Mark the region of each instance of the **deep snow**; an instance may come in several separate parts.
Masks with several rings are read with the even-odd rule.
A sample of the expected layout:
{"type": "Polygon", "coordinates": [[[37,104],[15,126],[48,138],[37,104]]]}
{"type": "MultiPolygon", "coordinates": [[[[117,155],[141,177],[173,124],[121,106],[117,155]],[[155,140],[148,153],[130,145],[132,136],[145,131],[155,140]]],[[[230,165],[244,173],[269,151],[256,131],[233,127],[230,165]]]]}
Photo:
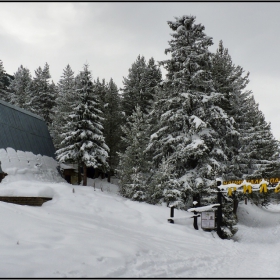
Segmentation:
{"type": "MultiPolygon", "coordinates": [[[[234,240],[221,240],[215,234],[201,230],[193,230],[192,219],[179,220],[174,224],[168,224],[169,209],[162,206],[154,206],[125,199],[116,194],[116,186],[108,184],[103,181],[103,193],[100,188],[101,180],[96,179],[96,191],[93,187],[75,186],[64,183],[53,183],[30,181],[31,186],[51,187],[54,191],[53,200],[45,203],[40,207],[22,206],[0,202],[0,208],[2,220],[0,231],[0,248],[2,256],[0,262],[0,277],[158,277],[280,277],[279,258],[280,213],[274,205],[274,212],[258,208],[250,204],[246,205],[241,203],[238,211],[239,223],[239,230],[234,240]]],[[[175,217],[185,216],[185,212],[175,210],[175,217]]],[[[18,181],[19,187],[22,182],[18,181]]]]}
{"type": "MultiPolygon", "coordinates": [[[[280,277],[279,259],[280,255],[280,204],[271,205],[268,210],[240,202],[238,211],[239,229],[233,240],[222,240],[214,233],[194,229],[191,218],[177,220],[174,224],[167,223],[170,208],[131,201],[118,195],[118,186],[99,179],[89,179],[88,186],[74,186],[65,182],[52,172],[50,176],[40,176],[40,171],[35,178],[32,172],[19,173],[15,170],[0,183],[0,191],[12,189],[14,194],[20,194],[24,188],[37,195],[36,188],[44,192],[50,191],[53,199],[38,207],[24,206],[0,202],[1,221],[0,234],[0,278],[23,277],[29,278],[43,277],[52,278],[69,277],[73,278],[102,277],[140,277],[144,278],[155,277],[161,278],[194,277],[280,277]],[[94,191],[93,181],[96,187],[94,191]]],[[[175,217],[191,216],[189,212],[175,210],[175,217]]]]}

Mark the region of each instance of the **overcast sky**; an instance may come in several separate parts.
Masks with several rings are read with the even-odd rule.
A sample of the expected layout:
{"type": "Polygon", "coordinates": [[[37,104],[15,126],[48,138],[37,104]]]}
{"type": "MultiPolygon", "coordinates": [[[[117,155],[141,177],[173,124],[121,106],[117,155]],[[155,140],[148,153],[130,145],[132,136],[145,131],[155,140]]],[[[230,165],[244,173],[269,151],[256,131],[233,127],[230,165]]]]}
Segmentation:
{"type": "Polygon", "coordinates": [[[65,67],[68,63],[77,75],[82,69],[84,64],[88,63],[94,79],[98,77],[103,78],[107,81],[112,77],[118,87],[122,87],[123,77],[128,76],[128,70],[139,54],[144,56],[147,60],[152,57],[157,61],[169,58],[164,53],[170,39],[171,30],[166,21],[173,20],[175,16],[190,15],[196,16],[196,22],[205,25],[205,33],[213,38],[214,45],[209,50],[216,51],[219,41],[223,39],[224,45],[228,49],[234,63],[243,67],[245,71],[250,71],[250,82],[247,88],[253,91],[256,100],[265,115],[267,121],[271,123],[272,131],[276,139],[280,140],[280,108],[278,103],[280,99],[279,79],[280,75],[280,3],[252,3],[238,2],[234,3],[218,2],[201,3],[197,2],[190,3],[168,2],[151,3],[147,2],[137,3],[130,2],[126,3],[101,2],[97,3],[79,2],[58,3],[52,2],[40,3],[0,2],[0,57],[7,73],[14,74],[21,64],[29,69],[33,75],[38,66],[43,67],[46,61],[50,66],[50,71],[53,81],[57,83],[65,67]]]}

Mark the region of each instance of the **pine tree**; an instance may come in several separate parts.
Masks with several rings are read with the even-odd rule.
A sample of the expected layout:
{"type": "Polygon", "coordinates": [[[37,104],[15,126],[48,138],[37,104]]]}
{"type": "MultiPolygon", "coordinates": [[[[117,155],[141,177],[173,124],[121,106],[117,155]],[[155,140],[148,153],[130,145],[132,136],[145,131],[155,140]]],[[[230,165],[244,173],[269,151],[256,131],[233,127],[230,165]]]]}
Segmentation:
{"type": "Polygon", "coordinates": [[[98,77],[96,81],[94,81],[94,85],[96,93],[97,93],[100,104],[100,108],[104,108],[105,103],[106,105],[105,97],[107,90],[107,86],[104,78],[101,82],[99,78],[98,77]]]}
{"type": "Polygon", "coordinates": [[[35,76],[32,82],[29,87],[28,92],[29,98],[30,100],[28,104],[30,110],[35,113],[43,117],[48,125],[51,125],[51,119],[50,114],[55,103],[55,95],[53,91],[50,87],[50,83],[49,80],[51,76],[49,72],[49,65],[46,63],[43,69],[40,67],[35,70],[35,76]]]}
{"type": "Polygon", "coordinates": [[[79,97],[76,93],[76,87],[74,73],[71,68],[69,64],[63,69],[63,73],[58,83],[57,88],[58,94],[57,92],[57,97],[55,101],[56,105],[54,107],[52,111],[52,121],[51,132],[53,139],[54,144],[57,149],[61,148],[61,143],[63,139],[62,134],[66,132],[64,129],[64,125],[68,122],[68,117],[72,110],[72,106],[79,103],[79,97]]]}
{"type": "MultiPolygon", "coordinates": [[[[173,39],[169,43],[170,47],[165,52],[171,54],[171,59],[160,62],[167,71],[166,79],[163,83],[162,89],[153,111],[155,118],[159,120],[158,129],[151,137],[147,151],[152,152],[154,165],[158,167],[166,161],[172,167],[179,187],[176,193],[180,193],[182,201],[186,201],[186,195],[190,199],[190,193],[194,196],[201,195],[208,195],[211,189],[215,184],[215,177],[224,172],[226,157],[224,152],[225,144],[222,135],[233,133],[234,129],[231,121],[220,105],[222,94],[215,92],[211,75],[211,55],[208,47],[212,45],[212,39],[203,32],[204,26],[195,24],[195,16],[183,16],[178,18],[173,22],[167,22],[174,32],[172,35],[173,39]]],[[[174,195],[174,200],[179,200],[174,195]]]]}
{"type": "Polygon", "coordinates": [[[104,171],[108,170],[108,165],[107,160],[109,149],[105,142],[103,134],[103,126],[101,125],[102,117],[101,118],[102,112],[99,108],[99,104],[97,94],[95,91],[88,65],[84,65],[84,69],[79,75],[79,82],[76,94],[80,96],[80,101],[78,105],[74,104],[72,107],[72,111],[68,117],[69,121],[66,125],[65,130],[68,131],[62,135],[66,138],[62,142],[63,147],[57,151],[57,159],[61,162],[66,162],[68,161],[81,163],[83,167],[83,185],[87,185],[87,167],[91,167],[103,169],[104,171]]]}
{"type": "Polygon", "coordinates": [[[28,101],[29,102],[27,95],[28,88],[30,84],[32,81],[32,77],[30,71],[26,68],[21,65],[18,69],[16,73],[14,75],[14,79],[11,83],[9,87],[9,91],[11,95],[11,97],[10,102],[15,105],[27,110],[29,109],[27,105],[28,101]]]}
{"type": "Polygon", "coordinates": [[[228,148],[226,152],[228,159],[228,168],[224,175],[224,179],[228,180],[237,179],[268,177],[273,176],[278,168],[277,161],[279,153],[278,143],[272,135],[270,125],[266,123],[263,113],[259,110],[258,106],[255,102],[252,92],[245,89],[249,82],[249,72],[245,75],[242,67],[233,65],[228,49],[224,49],[222,41],[220,41],[218,50],[212,59],[213,66],[212,70],[212,74],[215,87],[223,94],[223,101],[222,106],[227,113],[234,121],[235,128],[238,133],[226,139],[228,148]]]}
{"type": "Polygon", "coordinates": [[[11,82],[11,76],[7,74],[4,68],[3,63],[0,59],[0,99],[4,100],[5,101],[10,102],[10,92],[8,91],[8,87],[11,82]]]}
{"type": "Polygon", "coordinates": [[[119,159],[117,152],[119,152],[120,148],[121,126],[123,118],[121,112],[121,102],[117,86],[111,78],[109,82],[106,86],[103,103],[104,121],[103,120],[105,142],[108,146],[110,150],[109,152],[108,163],[110,167],[110,171],[108,174],[108,180],[110,183],[110,173],[114,174],[114,171],[118,165],[119,159]]]}
{"type": "Polygon", "coordinates": [[[147,194],[147,188],[146,183],[148,179],[149,175],[150,163],[147,159],[144,151],[147,144],[149,140],[149,134],[146,132],[149,131],[149,125],[147,117],[141,110],[140,106],[136,106],[135,110],[132,115],[132,116],[128,118],[128,122],[123,126],[121,128],[124,133],[124,137],[121,138],[126,143],[127,147],[124,153],[119,153],[120,161],[118,169],[118,173],[120,180],[120,193],[125,197],[130,198],[134,200],[140,201],[144,201],[148,199],[147,194]]]}
{"type": "Polygon", "coordinates": [[[224,175],[224,179],[238,179],[243,178],[243,172],[245,172],[247,158],[245,160],[245,166],[242,167],[242,160],[239,155],[239,150],[241,147],[241,140],[242,136],[240,133],[240,127],[244,121],[243,115],[245,111],[251,108],[244,108],[248,105],[246,101],[251,95],[251,91],[244,91],[244,90],[249,82],[249,72],[245,75],[242,67],[234,65],[227,49],[224,48],[222,40],[220,41],[218,50],[212,57],[212,75],[215,88],[222,93],[222,101],[221,105],[222,107],[233,121],[233,124],[237,133],[225,137],[225,141],[227,142],[227,149],[225,152],[227,156],[227,169],[224,175]]]}
{"type": "Polygon", "coordinates": [[[154,100],[155,90],[157,85],[161,82],[162,78],[161,72],[159,68],[155,63],[153,58],[149,59],[147,65],[144,57],[139,55],[136,60],[132,65],[129,71],[128,77],[123,80],[124,87],[123,90],[123,100],[122,105],[126,116],[130,116],[135,108],[136,105],[140,106],[140,108],[143,112],[147,114],[151,108],[151,105],[154,100]]]}
{"type": "MultiPolygon", "coordinates": [[[[136,60],[132,65],[130,69],[129,68],[129,73],[127,78],[124,77],[123,82],[124,87],[122,91],[123,98],[123,102],[122,106],[125,113],[126,117],[131,116],[134,110],[136,105],[137,105],[141,106],[140,103],[140,97],[143,93],[144,92],[142,80],[146,69],[146,62],[144,57],[139,55],[136,60]]],[[[143,109],[142,107],[140,108],[143,109]]]]}

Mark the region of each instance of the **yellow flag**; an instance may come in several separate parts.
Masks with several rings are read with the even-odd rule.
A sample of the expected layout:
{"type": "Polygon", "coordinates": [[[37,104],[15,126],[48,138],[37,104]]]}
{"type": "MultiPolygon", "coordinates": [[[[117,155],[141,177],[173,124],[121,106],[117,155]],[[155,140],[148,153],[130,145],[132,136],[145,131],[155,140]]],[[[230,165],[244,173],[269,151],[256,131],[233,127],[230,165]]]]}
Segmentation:
{"type": "Polygon", "coordinates": [[[275,189],[275,193],[276,193],[280,192],[280,184],[278,184],[275,189]]]}
{"type": "Polygon", "coordinates": [[[230,186],[228,189],[228,196],[232,196],[232,188],[230,186]]]}
{"type": "Polygon", "coordinates": [[[262,184],[260,189],[260,193],[263,192],[265,192],[266,194],[267,190],[267,184],[262,184]]]}
{"type": "Polygon", "coordinates": [[[244,185],[243,188],[243,193],[246,193],[248,189],[249,194],[250,193],[252,193],[252,186],[250,185],[244,185]]]}

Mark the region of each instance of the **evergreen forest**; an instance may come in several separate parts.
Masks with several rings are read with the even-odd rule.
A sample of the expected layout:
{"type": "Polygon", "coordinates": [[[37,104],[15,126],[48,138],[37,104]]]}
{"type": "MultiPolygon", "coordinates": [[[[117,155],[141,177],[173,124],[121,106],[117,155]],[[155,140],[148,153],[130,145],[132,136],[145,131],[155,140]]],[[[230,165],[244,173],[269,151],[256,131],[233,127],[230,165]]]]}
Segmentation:
{"type": "MultiPolygon", "coordinates": [[[[57,84],[52,81],[48,63],[37,68],[33,76],[27,67],[20,65],[17,71],[12,75],[6,73],[3,62],[0,60],[0,99],[39,115],[45,119],[56,149],[57,161],[67,163],[76,163],[84,176],[80,184],[87,185],[86,175],[89,167],[104,173],[110,182],[110,176],[116,176],[119,180],[120,194],[128,199],[152,204],[173,205],[179,209],[188,209],[193,201],[198,201],[200,206],[213,204],[217,196],[212,192],[216,187],[216,179],[232,180],[279,177],[279,144],[272,134],[270,125],[266,120],[254,98],[253,92],[247,89],[249,82],[249,73],[233,62],[230,53],[221,40],[216,51],[212,52],[208,49],[214,44],[212,38],[205,33],[205,27],[196,21],[196,16],[181,16],[167,22],[172,32],[164,52],[167,56],[166,60],[160,61],[139,55],[128,70],[128,75],[123,78],[122,88],[118,88],[112,77],[108,82],[101,77],[93,77],[89,65],[85,63],[79,73],[74,73],[70,65],[66,65],[57,84]],[[162,67],[166,72],[166,77],[162,76],[162,67]]],[[[236,231],[237,218],[233,211],[233,198],[224,196],[224,238],[231,238],[236,231]]],[[[256,204],[269,202],[269,194],[253,194],[252,199],[256,204]]],[[[245,194],[238,194],[238,199],[244,199],[245,194]]]]}

